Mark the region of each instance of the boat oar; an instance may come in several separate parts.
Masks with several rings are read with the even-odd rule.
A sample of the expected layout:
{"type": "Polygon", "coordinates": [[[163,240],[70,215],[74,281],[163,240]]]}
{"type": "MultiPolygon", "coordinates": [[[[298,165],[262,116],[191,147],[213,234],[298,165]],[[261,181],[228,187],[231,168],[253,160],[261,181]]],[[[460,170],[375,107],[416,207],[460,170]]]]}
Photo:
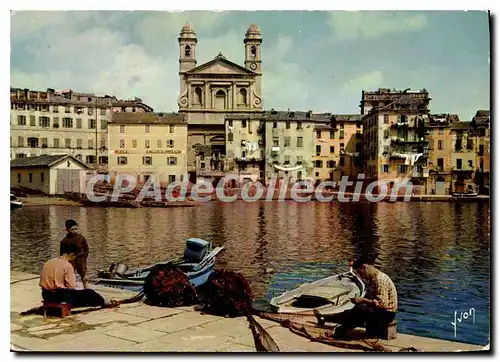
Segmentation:
{"type": "Polygon", "coordinates": [[[254,337],[254,341],[256,348],[258,352],[279,352],[279,348],[274,340],[270,335],[255,319],[250,313],[247,318],[254,337]]]}

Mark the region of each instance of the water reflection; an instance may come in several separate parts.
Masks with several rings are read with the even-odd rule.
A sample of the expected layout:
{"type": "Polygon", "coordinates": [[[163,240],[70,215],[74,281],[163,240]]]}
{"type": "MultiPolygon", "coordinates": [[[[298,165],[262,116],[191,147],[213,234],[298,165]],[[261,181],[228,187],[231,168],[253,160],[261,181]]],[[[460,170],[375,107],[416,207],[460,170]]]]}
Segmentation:
{"type": "Polygon", "coordinates": [[[11,265],[13,269],[36,273],[40,272],[43,262],[57,254],[60,240],[65,236],[64,221],[69,218],[76,219],[90,244],[89,271],[95,275],[96,271],[118,261],[133,266],[146,265],[179,256],[183,251],[185,237],[200,237],[212,241],[215,246],[223,245],[227,248],[218,259],[218,266],[241,272],[248,278],[257,301],[268,300],[274,295],[304,282],[313,280],[347,269],[347,261],[363,254],[377,255],[377,265],[393,278],[398,290],[400,309],[400,331],[454,340],[452,325],[454,311],[476,308],[476,325],[462,323],[456,340],[471,343],[487,343],[489,331],[489,278],[490,272],[489,205],[481,203],[358,203],[354,204],[298,203],[285,201],[281,202],[232,203],[214,202],[195,208],[155,209],[111,209],[68,207],[28,207],[11,214],[11,265]],[[265,273],[270,267],[275,273],[265,273]]]}

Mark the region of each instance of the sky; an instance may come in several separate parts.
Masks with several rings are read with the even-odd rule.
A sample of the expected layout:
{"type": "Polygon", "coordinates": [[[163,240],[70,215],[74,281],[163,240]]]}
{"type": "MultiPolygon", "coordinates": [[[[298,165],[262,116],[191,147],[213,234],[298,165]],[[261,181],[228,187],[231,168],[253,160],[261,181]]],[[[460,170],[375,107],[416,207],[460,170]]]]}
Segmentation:
{"type": "Polygon", "coordinates": [[[11,86],[38,90],[70,88],[77,92],[114,95],[120,98],[139,97],[158,112],[178,111],[177,99],[179,92],[178,61],[178,34],[184,23],[189,22],[197,33],[197,60],[199,65],[213,59],[220,51],[231,61],[244,65],[244,34],[251,23],[257,23],[262,33],[263,102],[265,109],[288,110],[311,110],[315,112],[358,113],[362,90],[376,90],[380,87],[402,89],[428,89],[431,99],[430,108],[432,113],[455,113],[468,122],[478,109],[490,109],[490,46],[488,13],[476,11],[379,11],[245,11],[211,12],[113,11],[19,11],[11,13],[11,86]]]}

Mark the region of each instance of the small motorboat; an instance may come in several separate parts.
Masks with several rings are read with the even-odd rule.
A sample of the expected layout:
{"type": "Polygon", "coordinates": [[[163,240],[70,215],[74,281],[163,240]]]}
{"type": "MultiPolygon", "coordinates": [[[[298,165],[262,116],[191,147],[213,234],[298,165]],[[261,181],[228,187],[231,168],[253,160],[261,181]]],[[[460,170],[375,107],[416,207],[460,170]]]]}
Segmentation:
{"type": "Polygon", "coordinates": [[[10,205],[11,211],[16,210],[14,209],[22,208],[23,206],[22,201],[18,199],[16,195],[12,193],[10,193],[10,205]]]}
{"type": "Polygon", "coordinates": [[[316,309],[323,315],[333,315],[355,307],[350,299],[356,297],[364,297],[366,290],[365,285],[362,280],[351,271],[324,278],[314,282],[304,284],[293,290],[286,292],[279,296],[272,298],[270,305],[274,312],[280,313],[304,315],[314,315],[313,310],[316,309]]]}
{"type": "Polygon", "coordinates": [[[144,268],[130,269],[124,264],[120,263],[117,264],[113,263],[108,270],[103,270],[98,273],[98,277],[93,283],[112,287],[137,291],[143,288],[145,280],[149,273],[155,266],[162,265],[170,265],[178,268],[185,273],[193,286],[197,287],[205,283],[212,272],[216,262],[216,257],[225,247],[220,247],[212,248],[211,242],[197,238],[190,238],[186,240],[186,245],[183,258],[160,262],[144,268]]]}

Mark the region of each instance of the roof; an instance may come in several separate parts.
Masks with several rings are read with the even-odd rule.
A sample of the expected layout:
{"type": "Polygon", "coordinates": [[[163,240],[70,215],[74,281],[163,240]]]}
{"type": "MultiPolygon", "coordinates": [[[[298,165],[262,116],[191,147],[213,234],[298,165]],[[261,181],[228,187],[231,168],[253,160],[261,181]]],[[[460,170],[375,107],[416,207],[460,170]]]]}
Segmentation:
{"type": "Polygon", "coordinates": [[[451,125],[451,129],[454,130],[468,130],[470,126],[470,122],[458,121],[460,122],[455,122],[451,125]]]}
{"type": "Polygon", "coordinates": [[[71,160],[81,165],[84,169],[89,169],[89,167],[74,157],[70,155],[66,154],[67,155],[46,155],[31,157],[17,158],[11,161],[11,168],[49,168],[63,161],[68,158],[71,158],[71,160]]]}
{"type": "Polygon", "coordinates": [[[251,75],[257,75],[257,73],[253,72],[253,71],[233,62],[225,58],[225,56],[221,53],[223,52],[219,52],[217,56],[215,58],[208,62],[202,64],[186,72],[186,74],[194,74],[198,72],[203,69],[208,68],[213,65],[217,63],[225,63],[239,70],[243,73],[245,73],[251,75]]]}
{"type": "Polygon", "coordinates": [[[111,120],[107,123],[126,124],[187,124],[185,114],[181,113],[138,113],[122,112],[120,113],[114,113],[111,120]]]}

